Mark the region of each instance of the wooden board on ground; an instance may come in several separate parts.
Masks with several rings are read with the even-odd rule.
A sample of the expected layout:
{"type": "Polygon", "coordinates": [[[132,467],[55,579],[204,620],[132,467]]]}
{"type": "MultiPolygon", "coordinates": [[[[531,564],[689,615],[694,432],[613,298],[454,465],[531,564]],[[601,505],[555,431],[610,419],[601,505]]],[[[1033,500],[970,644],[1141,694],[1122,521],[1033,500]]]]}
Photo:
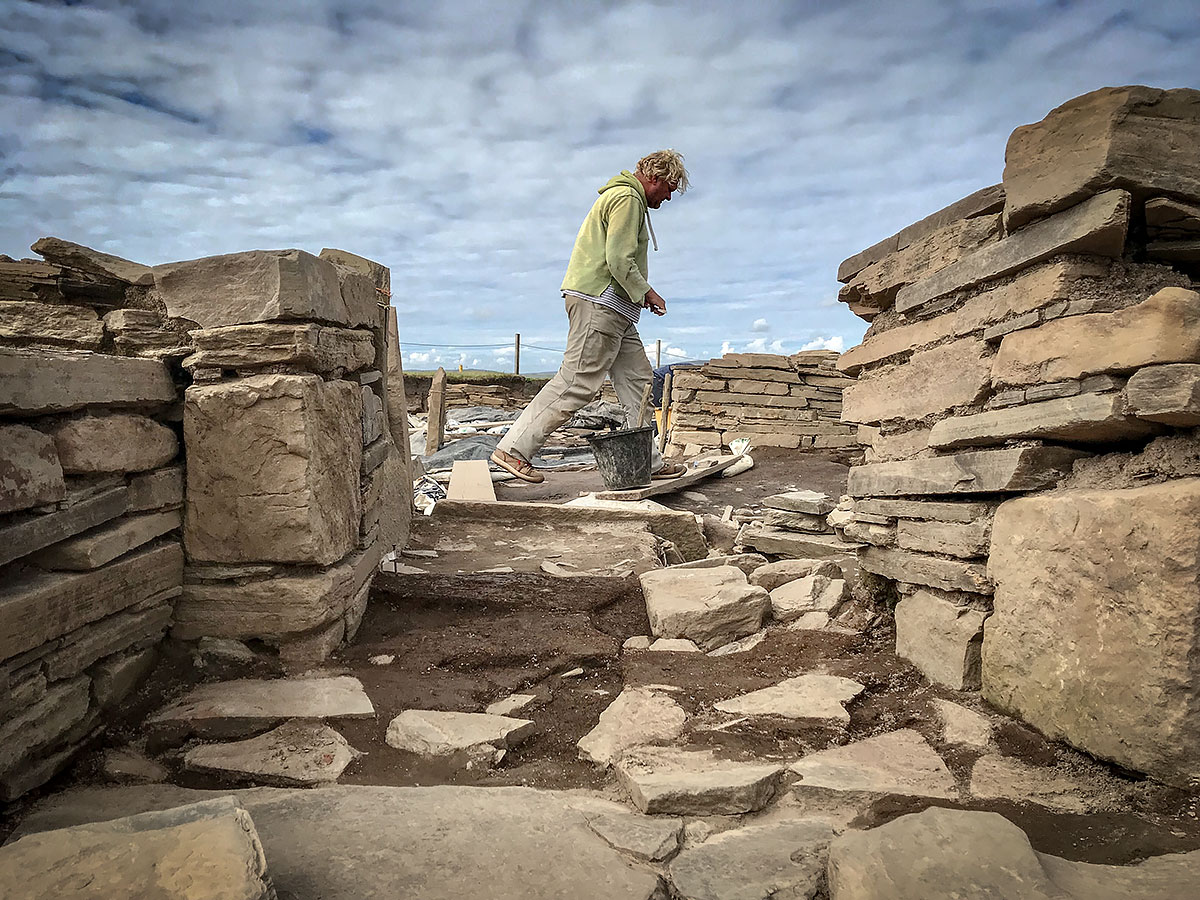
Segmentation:
{"type": "Polygon", "coordinates": [[[488,462],[484,460],[457,460],[453,464],[448,491],[448,498],[454,500],[496,501],[496,498],[488,462]]]}
{"type": "Polygon", "coordinates": [[[624,500],[635,501],[659,495],[676,492],[722,472],[739,460],[740,456],[723,457],[714,464],[692,470],[678,478],[653,481],[648,487],[617,491],[602,491],[595,494],[596,499],[609,500],[624,500]]]}

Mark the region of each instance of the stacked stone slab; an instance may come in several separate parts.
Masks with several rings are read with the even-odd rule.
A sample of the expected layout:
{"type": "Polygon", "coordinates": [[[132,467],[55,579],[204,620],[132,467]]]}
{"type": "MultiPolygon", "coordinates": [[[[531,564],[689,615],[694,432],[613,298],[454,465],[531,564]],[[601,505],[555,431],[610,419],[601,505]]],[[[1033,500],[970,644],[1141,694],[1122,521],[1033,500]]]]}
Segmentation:
{"type": "Polygon", "coordinates": [[[184,430],[188,453],[185,536],[188,564],[172,634],[183,641],[211,637],[261,640],[278,648],[285,664],[301,666],[318,661],[355,633],[364,612],[371,580],[383,553],[405,543],[410,522],[411,488],[402,423],[406,418],[398,360],[389,359],[397,343],[386,304],[391,276],[385,267],[341,250],[324,250],[319,258],[297,250],[240,253],[160,266],[154,270],[156,288],[168,310],[201,326],[191,333],[197,352],[183,361],[195,381],[185,394],[184,430]]]}
{"type": "Polygon", "coordinates": [[[49,780],[93,737],[152,667],[183,583],[183,554],[180,537],[183,491],[178,418],[181,389],[164,360],[186,353],[186,334],[171,326],[146,298],[152,277],[149,268],[53,238],[44,238],[33,246],[46,260],[0,260],[0,797],[8,801],[49,780]]]}
{"type": "Polygon", "coordinates": [[[860,426],[868,463],[850,471],[848,490],[854,499],[847,532],[870,544],[858,554],[861,568],[896,583],[897,649],[934,680],[959,690],[981,688],[989,702],[1099,757],[1181,785],[1200,771],[1200,690],[1194,661],[1200,657],[1200,530],[1196,424],[1200,423],[1200,319],[1196,238],[1200,231],[1200,161],[1178,150],[1200,140],[1200,91],[1128,87],[1099,90],[1065,104],[1009,138],[1003,184],[972,195],[841,264],[842,299],[871,324],[863,343],[842,355],[837,366],[858,379],[845,390],[843,418],[860,426]]]}
{"type": "Polygon", "coordinates": [[[748,437],[754,445],[807,449],[853,448],[857,446],[856,430],[841,423],[842,391],[854,381],[836,369],[839,354],[833,351],[803,351],[790,356],[756,353],[728,353],[699,367],[674,370],[672,377],[670,443],[683,451],[690,445],[706,448],[725,447],[738,438],[748,437]]]}

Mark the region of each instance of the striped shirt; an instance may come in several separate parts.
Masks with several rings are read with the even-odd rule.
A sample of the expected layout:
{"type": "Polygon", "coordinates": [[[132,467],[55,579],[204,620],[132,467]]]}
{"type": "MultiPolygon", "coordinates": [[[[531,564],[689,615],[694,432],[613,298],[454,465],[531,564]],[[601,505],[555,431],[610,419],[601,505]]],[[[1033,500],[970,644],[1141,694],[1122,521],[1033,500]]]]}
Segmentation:
{"type": "Polygon", "coordinates": [[[614,310],[634,324],[638,323],[642,307],[638,306],[617,294],[611,282],[599,297],[588,295],[578,291],[564,289],[563,294],[590,301],[614,310]]]}

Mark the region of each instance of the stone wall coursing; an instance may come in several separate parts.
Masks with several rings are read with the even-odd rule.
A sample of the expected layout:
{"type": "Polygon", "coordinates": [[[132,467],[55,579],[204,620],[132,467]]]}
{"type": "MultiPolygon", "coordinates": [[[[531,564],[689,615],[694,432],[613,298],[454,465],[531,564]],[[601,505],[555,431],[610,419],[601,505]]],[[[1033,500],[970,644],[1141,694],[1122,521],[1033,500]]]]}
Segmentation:
{"type": "Polygon", "coordinates": [[[727,446],[738,437],[749,437],[753,445],[808,449],[836,449],[857,447],[856,428],[841,424],[843,391],[855,381],[838,371],[836,351],[804,351],[790,356],[752,353],[730,353],[699,366],[675,368],[672,372],[669,443],[676,449],[686,451],[689,446],[707,448],[727,446]]]}
{"type": "Polygon", "coordinates": [[[843,300],[871,323],[863,342],[838,359],[838,369],[858,379],[846,389],[843,416],[867,445],[866,462],[849,473],[852,508],[839,510],[844,531],[871,545],[859,553],[860,568],[897,583],[897,650],[933,680],[957,690],[981,688],[989,701],[1087,752],[1180,785],[1200,771],[1200,638],[1195,523],[1200,440],[1190,427],[1200,423],[1200,251],[1200,187],[1192,160],[1177,152],[1200,135],[1200,91],[1135,88],[1096,91],[1056,108],[1041,122],[1018,129],[1009,142],[1004,182],[929,217],[930,226],[893,237],[842,263],[843,300]]]}

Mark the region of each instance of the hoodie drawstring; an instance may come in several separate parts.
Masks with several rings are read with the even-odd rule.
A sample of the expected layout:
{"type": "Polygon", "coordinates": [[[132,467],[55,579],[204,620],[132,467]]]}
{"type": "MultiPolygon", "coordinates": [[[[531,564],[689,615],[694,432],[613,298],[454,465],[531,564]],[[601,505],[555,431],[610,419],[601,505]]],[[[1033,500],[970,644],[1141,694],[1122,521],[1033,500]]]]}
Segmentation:
{"type": "Polygon", "coordinates": [[[651,220],[648,207],[645,212],[647,225],[652,239],[654,251],[658,251],[658,246],[651,220]]]}

